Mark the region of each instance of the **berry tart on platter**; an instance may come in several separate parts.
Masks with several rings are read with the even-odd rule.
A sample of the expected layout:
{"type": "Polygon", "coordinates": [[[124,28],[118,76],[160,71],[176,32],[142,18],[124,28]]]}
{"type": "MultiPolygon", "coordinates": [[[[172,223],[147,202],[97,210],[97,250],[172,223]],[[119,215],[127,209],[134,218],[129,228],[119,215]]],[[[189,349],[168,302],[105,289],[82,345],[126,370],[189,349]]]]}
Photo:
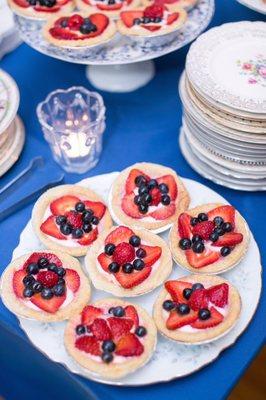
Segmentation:
{"type": "Polygon", "coordinates": [[[85,265],[94,286],[98,289],[111,293],[116,296],[127,297],[142,295],[152,290],[158,286],[168,277],[172,270],[172,259],[170,250],[162,238],[146,230],[134,228],[134,230],[124,226],[120,226],[104,232],[94,245],[89,250],[85,258],[85,265]]]}
{"type": "Polygon", "coordinates": [[[46,251],[38,251],[24,255],[11,262],[4,272],[1,279],[1,296],[4,303],[8,309],[19,316],[45,322],[51,322],[64,320],[77,313],[90,299],[90,287],[89,282],[82,270],[78,261],[72,257],[63,253],[48,250],[46,251]]]}
{"type": "Polygon", "coordinates": [[[187,344],[199,344],[209,342],[217,339],[227,333],[236,323],[240,314],[241,308],[241,300],[238,292],[234,286],[229,282],[218,276],[198,275],[189,275],[179,279],[165,282],[164,288],[158,297],[154,305],[153,316],[158,329],[163,335],[170,339],[187,344]]]}
{"type": "Polygon", "coordinates": [[[153,3],[153,4],[147,7],[140,7],[134,10],[122,11],[120,14],[120,18],[117,23],[117,28],[120,33],[135,39],[143,37],[150,37],[148,38],[164,36],[174,32],[174,33],[182,27],[186,21],[187,15],[185,9],[177,6],[169,5],[165,5],[153,3]]]}
{"type": "Polygon", "coordinates": [[[81,313],[75,315],[68,322],[65,332],[65,347],[72,358],[89,372],[110,379],[116,379],[133,372],[147,363],[156,347],[157,337],[157,331],[154,322],[147,312],[139,306],[114,298],[107,298],[98,301],[91,305],[85,306],[81,313]]]}
{"type": "Polygon", "coordinates": [[[43,28],[43,37],[49,42],[60,47],[87,47],[99,45],[108,41],[116,34],[116,25],[108,16],[101,12],[86,11],[88,12],[77,12],[73,14],[61,14],[59,16],[49,19],[43,28]]]}
{"type": "Polygon", "coordinates": [[[145,162],[132,165],[121,172],[114,182],[111,189],[109,199],[109,208],[113,218],[117,224],[123,224],[151,230],[157,233],[167,230],[174,222],[179,214],[188,208],[190,200],[189,194],[181,180],[177,175],[174,170],[160,165],[145,162]]]}
{"type": "Polygon", "coordinates": [[[85,11],[94,12],[102,12],[106,15],[112,18],[118,18],[121,11],[134,9],[140,5],[140,0],[76,0],[77,7],[81,10],[85,11]]]}
{"type": "Polygon", "coordinates": [[[70,12],[74,9],[75,5],[74,0],[8,0],[8,3],[13,12],[17,13],[16,14],[31,18],[38,19],[46,19],[61,12],[70,12]]]}
{"type": "Polygon", "coordinates": [[[196,4],[199,1],[197,0],[154,0],[142,0],[142,4],[145,6],[149,6],[154,3],[158,4],[162,4],[168,6],[172,6],[170,5],[182,7],[187,10],[191,10],[196,4]]]}
{"type": "Polygon", "coordinates": [[[206,204],[189,210],[179,215],[178,219],[170,231],[169,240],[171,251],[174,259],[177,264],[184,268],[197,273],[214,274],[220,273],[232,268],[239,263],[244,256],[248,247],[249,241],[249,230],[246,221],[233,206],[220,204],[206,204]]]}
{"type": "Polygon", "coordinates": [[[48,248],[61,251],[77,257],[85,255],[89,247],[97,238],[102,231],[112,226],[112,221],[107,208],[102,199],[94,192],[87,188],[75,185],[61,185],[46,191],[37,201],[33,209],[32,218],[32,222],[34,230],[41,242],[48,248]]]}

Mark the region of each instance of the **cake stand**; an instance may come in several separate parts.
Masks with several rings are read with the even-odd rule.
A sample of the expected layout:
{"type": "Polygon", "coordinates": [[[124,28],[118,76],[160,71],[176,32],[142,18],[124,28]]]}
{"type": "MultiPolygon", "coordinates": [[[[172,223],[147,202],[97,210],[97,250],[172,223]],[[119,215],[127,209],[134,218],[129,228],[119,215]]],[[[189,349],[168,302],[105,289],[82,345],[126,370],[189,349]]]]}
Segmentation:
{"type": "Polygon", "coordinates": [[[70,62],[87,65],[86,76],[97,89],[113,92],[128,92],[136,89],[146,84],[154,77],[155,69],[153,59],[164,55],[174,51],[186,45],[196,38],[207,27],[211,20],[214,12],[214,0],[198,0],[197,5],[188,12],[188,17],[187,21],[182,28],[178,30],[170,42],[162,44],[159,36],[158,42],[150,42],[148,38],[139,42],[133,42],[130,38],[117,34],[113,40],[104,45],[87,48],[65,48],[54,46],[43,39],[42,33],[43,21],[15,15],[15,22],[22,38],[28,45],[42,53],[58,59],[70,62]]]}

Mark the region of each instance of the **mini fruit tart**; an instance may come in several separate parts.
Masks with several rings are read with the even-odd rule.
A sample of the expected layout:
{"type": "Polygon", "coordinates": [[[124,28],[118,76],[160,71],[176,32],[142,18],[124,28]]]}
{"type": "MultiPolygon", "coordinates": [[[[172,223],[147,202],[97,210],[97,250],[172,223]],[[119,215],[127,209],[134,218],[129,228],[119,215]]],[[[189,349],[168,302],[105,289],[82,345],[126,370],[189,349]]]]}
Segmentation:
{"type": "Polygon", "coordinates": [[[241,300],[238,292],[234,286],[230,283],[222,278],[217,276],[189,275],[176,280],[167,281],[164,285],[165,287],[159,295],[155,303],[153,312],[154,320],[159,331],[165,336],[176,341],[191,344],[198,344],[211,341],[219,338],[228,332],[235,324],[239,316],[241,309],[241,300]]]}
{"type": "Polygon", "coordinates": [[[91,248],[87,254],[85,260],[85,264],[92,282],[97,289],[103,290],[117,296],[137,296],[149,292],[161,284],[169,275],[172,269],[172,263],[171,252],[162,238],[146,230],[133,228],[134,230],[124,226],[119,226],[105,232],[91,248]]]}
{"type": "Polygon", "coordinates": [[[156,346],[157,338],[157,331],[154,322],[147,312],[142,307],[117,299],[110,298],[100,300],[92,305],[87,305],[80,314],[77,314],[69,320],[65,332],[65,345],[68,352],[74,359],[77,362],[91,373],[110,379],[116,379],[133,372],[144,365],[150,358],[156,346]]]}
{"type": "Polygon", "coordinates": [[[190,200],[188,193],[180,179],[172,169],[159,165],[148,163],[138,163],[122,171],[113,184],[109,198],[109,206],[113,219],[119,224],[123,223],[129,226],[133,226],[142,227],[158,233],[168,229],[174,222],[178,214],[182,212],[188,208],[190,200]]]}
{"type": "Polygon", "coordinates": [[[118,31],[123,35],[139,37],[152,36],[161,36],[175,31],[181,28],[184,24],[187,18],[187,13],[183,8],[175,6],[173,10],[173,6],[163,5],[155,3],[147,7],[142,7],[135,10],[122,11],[120,14],[120,18],[117,23],[118,31]]]}
{"type": "Polygon", "coordinates": [[[220,204],[207,204],[192,209],[180,214],[177,221],[171,229],[169,238],[170,246],[174,260],[181,266],[191,271],[202,273],[208,273],[215,274],[223,272],[233,267],[238,264],[245,254],[249,243],[249,229],[244,219],[233,206],[220,204]]]}
{"type": "Polygon", "coordinates": [[[49,19],[43,29],[44,38],[49,42],[60,47],[89,47],[104,43],[110,40],[116,34],[116,25],[109,17],[102,13],[98,12],[81,12],[83,13],[78,13],[66,15],[62,15],[49,19]]]}
{"type": "Polygon", "coordinates": [[[45,322],[53,322],[67,319],[72,315],[76,313],[89,301],[90,295],[90,287],[88,279],[84,274],[78,261],[71,256],[58,252],[47,250],[48,251],[35,252],[21,256],[13,261],[5,270],[2,276],[1,283],[1,296],[6,307],[19,316],[33,319],[45,322]]]}
{"type": "Polygon", "coordinates": [[[51,189],[46,192],[39,198],[34,207],[32,215],[32,221],[35,232],[43,244],[48,248],[61,251],[77,257],[85,255],[89,247],[97,238],[100,232],[112,226],[112,221],[106,206],[100,197],[95,193],[89,189],[75,185],[63,185],[51,189]]]}
{"type": "Polygon", "coordinates": [[[74,8],[75,5],[73,0],[8,0],[9,5],[12,10],[16,13],[27,17],[39,19],[46,19],[57,14],[61,12],[71,12],[74,8]]]}
{"type": "Polygon", "coordinates": [[[187,10],[191,10],[196,4],[199,1],[197,0],[154,0],[142,0],[142,4],[147,7],[148,6],[152,5],[154,3],[167,6],[167,7],[176,6],[181,7],[187,10]]]}
{"type": "Polygon", "coordinates": [[[111,18],[118,18],[121,11],[133,9],[139,6],[141,2],[140,0],[76,0],[77,6],[80,9],[84,11],[97,12],[102,12],[111,18]]]}

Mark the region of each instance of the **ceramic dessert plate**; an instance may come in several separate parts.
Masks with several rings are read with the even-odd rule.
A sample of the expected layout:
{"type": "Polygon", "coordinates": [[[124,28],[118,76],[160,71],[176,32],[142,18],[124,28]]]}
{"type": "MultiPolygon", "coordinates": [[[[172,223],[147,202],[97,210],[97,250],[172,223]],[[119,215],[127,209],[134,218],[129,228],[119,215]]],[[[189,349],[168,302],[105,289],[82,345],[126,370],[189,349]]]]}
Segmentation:
{"type": "MultiPolygon", "coordinates": [[[[193,373],[216,359],[222,350],[232,345],[246,328],[254,315],[259,300],[261,288],[261,268],[260,255],[255,241],[251,233],[250,245],[246,255],[237,267],[222,275],[238,290],[242,300],[242,309],[238,320],[234,327],[224,336],[210,343],[196,346],[190,346],[174,342],[159,335],[157,347],[150,360],[144,367],[125,377],[116,380],[98,377],[76,363],[66,352],[64,344],[64,331],[67,323],[47,324],[20,318],[20,325],[35,346],[53,361],[61,363],[73,372],[86,377],[109,384],[128,386],[137,386],[166,381],[193,373]]],[[[187,187],[191,200],[190,208],[206,203],[225,203],[225,199],[205,186],[188,179],[182,179],[183,183],[187,187]]],[[[106,202],[111,187],[114,181],[118,177],[119,173],[113,173],[84,180],[79,185],[95,190],[106,202]]],[[[15,259],[32,250],[41,249],[43,245],[33,231],[30,221],[21,234],[19,246],[14,252],[15,259]]],[[[146,309],[151,315],[153,306],[162,288],[158,288],[147,294],[134,298],[134,303],[146,309]]],[[[184,276],[184,271],[175,265],[171,274],[166,280],[175,280],[184,276]]],[[[100,290],[94,290],[92,294],[92,302],[106,298],[108,293],[100,290]]],[[[167,241],[168,232],[159,235],[167,241]]]]}

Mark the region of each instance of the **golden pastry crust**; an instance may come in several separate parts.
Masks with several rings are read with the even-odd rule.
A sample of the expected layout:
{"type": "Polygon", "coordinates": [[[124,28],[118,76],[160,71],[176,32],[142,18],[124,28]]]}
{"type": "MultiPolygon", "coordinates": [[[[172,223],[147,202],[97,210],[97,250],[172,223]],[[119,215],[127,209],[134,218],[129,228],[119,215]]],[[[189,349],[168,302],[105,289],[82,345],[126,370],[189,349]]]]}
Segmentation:
{"type": "Polygon", "coordinates": [[[98,263],[97,258],[100,253],[103,252],[104,242],[105,239],[109,233],[118,227],[113,227],[111,230],[105,231],[89,250],[85,258],[85,266],[94,286],[98,289],[103,290],[119,297],[130,297],[142,295],[151,291],[161,284],[171,273],[173,264],[170,250],[164,240],[158,236],[144,229],[134,229],[134,233],[140,237],[145,244],[153,246],[158,246],[162,248],[162,253],[160,259],[158,260],[159,264],[153,272],[140,284],[130,289],[123,288],[118,281],[109,280],[112,275],[104,272],[98,263]]]}
{"type": "MultiPolygon", "coordinates": [[[[117,22],[117,28],[119,32],[123,35],[130,36],[140,36],[144,37],[146,36],[151,37],[162,36],[172,32],[179,30],[183,26],[187,19],[187,14],[184,8],[176,6],[169,7],[169,12],[178,12],[180,17],[170,25],[163,25],[160,30],[152,31],[148,30],[144,28],[139,25],[136,25],[132,27],[127,27],[120,18],[117,22]]],[[[137,8],[136,11],[142,11],[147,7],[137,8]]]]}
{"type": "Polygon", "coordinates": [[[153,312],[153,317],[159,332],[168,338],[173,340],[187,344],[197,344],[209,342],[217,339],[226,334],[236,323],[239,317],[241,309],[241,298],[236,288],[231,283],[224,279],[217,276],[190,275],[177,279],[180,281],[195,283],[201,283],[206,287],[226,283],[229,285],[228,312],[221,323],[214,327],[202,330],[198,330],[194,332],[186,332],[178,330],[170,330],[166,328],[166,321],[163,315],[162,303],[167,299],[171,299],[171,297],[165,288],[161,291],[154,305],[153,312]]]}
{"type": "Polygon", "coordinates": [[[89,12],[93,13],[98,12],[100,12],[106,15],[111,18],[115,18],[119,17],[120,12],[123,11],[130,10],[134,9],[140,5],[141,1],[139,0],[134,0],[128,5],[123,5],[122,9],[116,10],[109,10],[111,11],[106,10],[102,10],[100,9],[96,6],[86,4],[83,0],[76,0],[76,2],[78,9],[89,12]]]}
{"type": "MultiPolygon", "coordinates": [[[[225,257],[221,257],[219,260],[214,263],[201,268],[193,268],[188,262],[184,251],[179,248],[179,243],[180,237],[178,233],[178,218],[172,227],[170,231],[169,238],[169,243],[173,258],[176,263],[182,267],[192,272],[202,274],[216,274],[221,273],[236,266],[240,262],[244,256],[248,248],[250,237],[248,225],[244,219],[236,209],[235,214],[235,220],[236,232],[243,233],[243,241],[237,245],[229,255],[225,257]]],[[[211,203],[200,206],[194,208],[186,211],[189,215],[193,216],[197,216],[200,212],[207,212],[217,207],[226,205],[221,203],[211,203]]]]}
{"type": "Polygon", "coordinates": [[[123,170],[115,180],[110,191],[109,202],[109,207],[113,218],[117,224],[124,224],[131,227],[145,228],[154,232],[154,233],[158,233],[168,229],[175,221],[178,215],[189,207],[190,199],[189,195],[183,183],[174,170],[170,169],[170,168],[155,164],[142,162],[144,163],[137,163],[123,170]],[[145,219],[136,219],[131,217],[124,213],[121,207],[121,202],[127,177],[129,173],[134,168],[139,169],[151,176],[156,177],[168,174],[173,176],[177,185],[178,193],[176,200],[175,199],[176,210],[175,214],[169,218],[164,220],[145,221],[145,219]]]}
{"type": "MultiPolygon", "coordinates": [[[[176,7],[181,7],[187,10],[189,10],[193,8],[196,4],[199,1],[197,0],[176,0],[176,2],[174,3],[167,3],[167,1],[165,2],[165,6],[166,6],[171,10],[173,6],[176,7]]],[[[146,7],[152,5],[154,2],[154,0],[142,0],[142,4],[146,7]]]]}
{"type": "Polygon", "coordinates": [[[71,12],[74,8],[75,6],[74,1],[70,1],[64,5],[62,5],[60,9],[56,12],[49,12],[49,8],[48,11],[43,12],[41,11],[37,11],[32,7],[24,8],[19,6],[12,0],[7,0],[10,7],[16,14],[24,16],[35,19],[44,19],[46,20],[50,18],[50,17],[57,16],[61,13],[67,13],[71,12]]]}
{"type": "MultiPolygon", "coordinates": [[[[43,28],[43,35],[45,40],[59,47],[89,47],[98,45],[103,44],[110,40],[115,34],[117,30],[114,22],[109,18],[109,23],[105,30],[98,36],[85,39],[71,40],[72,39],[67,40],[54,38],[50,33],[49,30],[53,27],[55,22],[61,17],[69,17],[74,14],[70,14],[62,13],[54,18],[49,18],[49,19],[43,28]]],[[[78,12],[78,14],[85,18],[90,16],[90,15],[95,13],[95,11],[90,11],[86,12],[78,12]]],[[[101,14],[105,14],[102,11],[101,14]]],[[[77,14],[77,12],[73,13],[77,14]]]]}
{"type": "MultiPolygon", "coordinates": [[[[90,245],[86,246],[80,245],[76,247],[72,246],[67,246],[62,243],[62,244],[58,241],[54,241],[52,237],[43,233],[40,229],[40,226],[44,219],[44,215],[51,202],[56,199],[62,196],[67,195],[76,195],[77,197],[82,196],[88,200],[95,201],[99,201],[105,204],[101,197],[99,197],[96,193],[89,189],[81,186],[73,185],[60,185],[45,192],[37,201],[34,206],[32,213],[32,222],[33,228],[36,234],[40,240],[47,248],[58,251],[62,251],[73,256],[78,257],[85,255],[90,245]]],[[[98,226],[99,235],[103,230],[110,228],[112,225],[112,220],[107,207],[105,213],[100,222],[98,226]]],[[[63,240],[60,242],[64,242],[63,240]]]]}
{"type": "Polygon", "coordinates": [[[140,306],[118,299],[110,298],[106,298],[93,303],[94,306],[99,307],[108,305],[109,307],[114,306],[122,306],[133,305],[136,309],[142,323],[147,329],[147,334],[143,339],[144,351],[140,356],[125,358],[125,361],[121,363],[116,363],[112,362],[109,364],[100,363],[92,359],[84,352],[77,349],[74,344],[74,330],[77,324],[80,323],[80,315],[77,315],[70,319],[66,327],[64,339],[66,349],[72,358],[83,367],[87,369],[89,373],[98,375],[99,376],[110,379],[117,379],[134,372],[148,362],[156,346],[157,340],[157,332],[155,324],[149,314],[140,306]]]}
{"type": "Polygon", "coordinates": [[[8,309],[15,314],[21,317],[38,320],[44,322],[52,322],[65,320],[78,312],[86,305],[90,298],[91,291],[89,281],[82,270],[78,260],[68,255],[56,251],[46,250],[38,250],[24,255],[16,259],[9,264],[3,273],[1,279],[1,295],[3,302],[8,309]],[[32,253],[51,253],[57,256],[62,262],[64,268],[68,268],[77,271],[80,277],[80,286],[73,299],[69,304],[52,314],[40,309],[39,311],[36,310],[29,307],[20,299],[15,295],[13,288],[13,275],[15,271],[20,270],[23,265],[32,253]]]}

